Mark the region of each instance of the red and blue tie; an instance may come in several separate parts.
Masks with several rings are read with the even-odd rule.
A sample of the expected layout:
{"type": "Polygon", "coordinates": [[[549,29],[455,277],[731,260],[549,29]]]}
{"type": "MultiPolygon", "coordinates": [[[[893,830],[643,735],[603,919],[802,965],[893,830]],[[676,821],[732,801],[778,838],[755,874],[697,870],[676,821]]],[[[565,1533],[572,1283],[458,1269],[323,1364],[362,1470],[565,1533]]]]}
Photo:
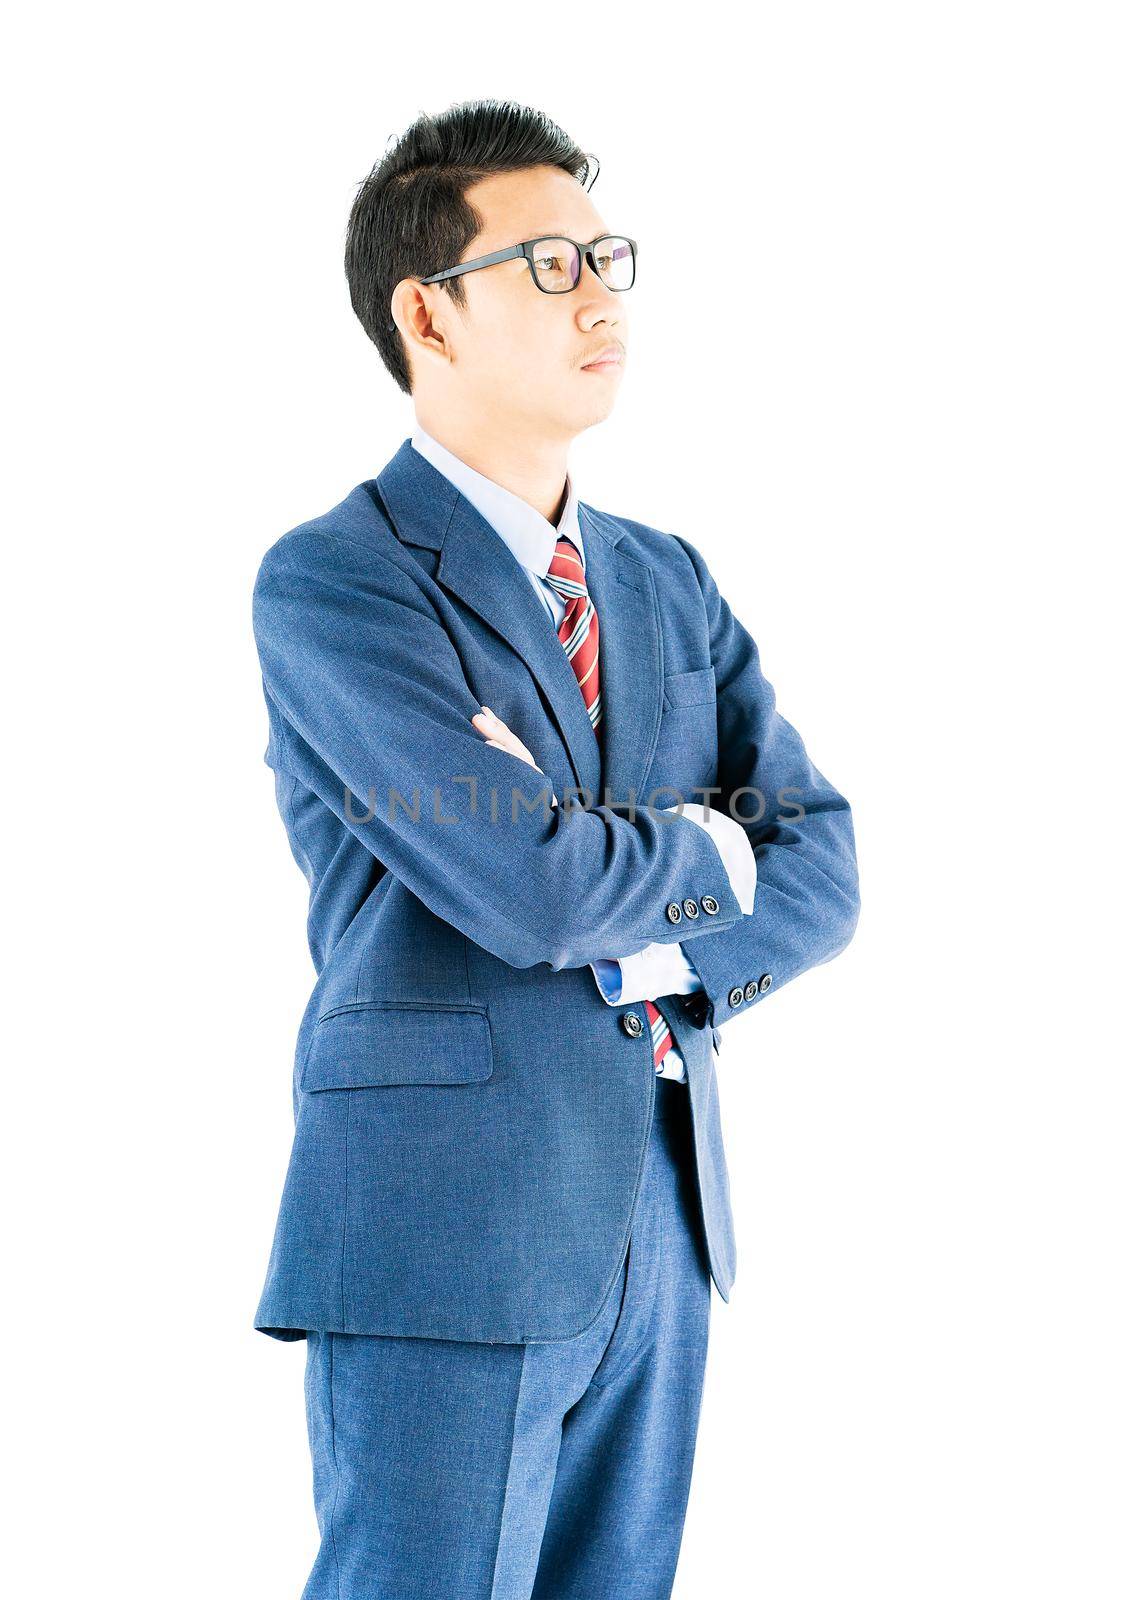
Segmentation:
{"type": "MultiPolygon", "coordinates": [[[[599,622],[586,586],[584,568],[578,550],[571,540],[561,535],[557,539],[546,580],[565,602],[565,612],[558,628],[558,635],[579,685],[597,740],[602,737],[602,712],[599,622]]],[[[665,1055],[675,1044],[665,1019],[651,1000],[644,1002],[650,1026],[655,1071],[660,1074],[665,1055]]]]}

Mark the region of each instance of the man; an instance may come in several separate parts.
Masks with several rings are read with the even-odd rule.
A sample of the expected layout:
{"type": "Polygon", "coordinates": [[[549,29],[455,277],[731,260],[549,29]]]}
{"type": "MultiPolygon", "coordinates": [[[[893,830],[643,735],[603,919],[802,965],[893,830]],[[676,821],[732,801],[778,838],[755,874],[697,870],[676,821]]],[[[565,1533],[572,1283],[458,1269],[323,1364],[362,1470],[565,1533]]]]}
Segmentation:
{"type": "Polygon", "coordinates": [[[681,1540],[706,1356],[710,1277],[728,1299],[736,1262],[713,1059],[722,1026],[848,943],[858,911],[851,814],[777,711],[757,653],[692,543],[581,502],[566,470],[570,441],[610,413],[623,370],[637,246],[597,211],[584,184],[595,162],[544,116],[516,105],[479,101],[415,123],[362,183],[348,226],[346,265],[354,310],[416,412],[416,428],[377,477],[272,546],[257,576],[254,611],[280,812],[311,891],[308,938],[319,977],[300,1026],[293,1087],[295,1137],[257,1328],[280,1339],[307,1338],[306,1401],[321,1542],[305,1597],[572,1600],[669,1596],[681,1540]]]}

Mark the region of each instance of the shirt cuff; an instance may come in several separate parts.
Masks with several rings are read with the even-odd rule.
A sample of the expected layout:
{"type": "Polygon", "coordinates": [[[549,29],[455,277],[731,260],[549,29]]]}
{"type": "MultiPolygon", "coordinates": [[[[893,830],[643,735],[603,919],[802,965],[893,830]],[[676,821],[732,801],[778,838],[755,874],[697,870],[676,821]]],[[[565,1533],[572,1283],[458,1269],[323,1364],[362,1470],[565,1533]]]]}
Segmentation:
{"type": "Polygon", "coordinates": [[[600,958],[590,963],[599,992],[609,1005],[621,1004],[622,976],[620,961],[610,958],[600,958]]]}
{"type": "Polygon", "coordinates": [[[718,849],[727,878],[744,915],[752,915],[756,891],[757,865],[751,841],[744,828],[734,818],[701,804],[685,802],[681,807],[681,813],[706,831],[718,849]]]}
{"type": "Polygon", "coordinates": [[[600,958],[590,963],[599,992],[609,1005],[616,1006],[666,995],[691,993],[701,988],[701,981],[693,964],[678,943],[650,943],[642,949],[622,958],[600,958]]]}

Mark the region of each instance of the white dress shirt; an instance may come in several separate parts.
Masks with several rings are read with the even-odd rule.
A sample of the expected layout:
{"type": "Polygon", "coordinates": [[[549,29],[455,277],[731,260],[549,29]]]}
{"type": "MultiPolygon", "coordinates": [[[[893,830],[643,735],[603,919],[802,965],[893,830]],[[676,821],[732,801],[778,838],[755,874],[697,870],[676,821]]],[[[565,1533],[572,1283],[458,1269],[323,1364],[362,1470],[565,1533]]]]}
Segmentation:
{"type": "MultiPolygon", "coordinates": [[[[546,580],[559,536],[573,541],[583,562],[585,580],[590,587],[578,510],[578,498],[569,472],[559,521],[555,526],[524,500],[472,468],[417,424],[410,441],[413,447],[458,489],[502,539],[525,570],[532,587],[557,629],[566,609],[563,599],[546,580]]],[[[617,1006],[670,994],[690,993],[702,987],[695,969],[678,942],[648,944],[638,951],[620,958],[601,957],[590,963],[598,990],[608,1005],[617,1006]]],[[[752,914],[756,884],[756,860],[746,831],[732,818],[692,802],[681,806],[681,814],[708,832],[718,849],[732,889],[745,915],[752,914]]],[[[673,1046],[662,1059],[660,1075],[682,1080],[687,1076],[681,1054],[673,1046]]]]}

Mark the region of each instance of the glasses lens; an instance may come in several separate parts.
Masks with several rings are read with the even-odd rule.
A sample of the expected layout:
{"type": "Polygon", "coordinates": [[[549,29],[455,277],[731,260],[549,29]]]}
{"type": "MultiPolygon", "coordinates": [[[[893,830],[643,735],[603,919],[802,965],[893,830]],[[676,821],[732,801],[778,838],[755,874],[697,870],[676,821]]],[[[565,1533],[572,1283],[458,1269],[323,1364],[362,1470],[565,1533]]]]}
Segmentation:
{"type": "Polygon", "coordinates": [[[572,291],[578,282],[581,264],[578,248],[573,242],[562,238],[551,238],[538,241],[534,244],[533,259],[536,277],[541,288],[546,292],[559,293],[572,291]]]}
{"type": "Polygon", "coordinates": [[[615,291],[630,289],[634,280],[635,253],[632,241],[626,237],[613,236],[599,240],[592,249],[601,280],[615,291]]]}

